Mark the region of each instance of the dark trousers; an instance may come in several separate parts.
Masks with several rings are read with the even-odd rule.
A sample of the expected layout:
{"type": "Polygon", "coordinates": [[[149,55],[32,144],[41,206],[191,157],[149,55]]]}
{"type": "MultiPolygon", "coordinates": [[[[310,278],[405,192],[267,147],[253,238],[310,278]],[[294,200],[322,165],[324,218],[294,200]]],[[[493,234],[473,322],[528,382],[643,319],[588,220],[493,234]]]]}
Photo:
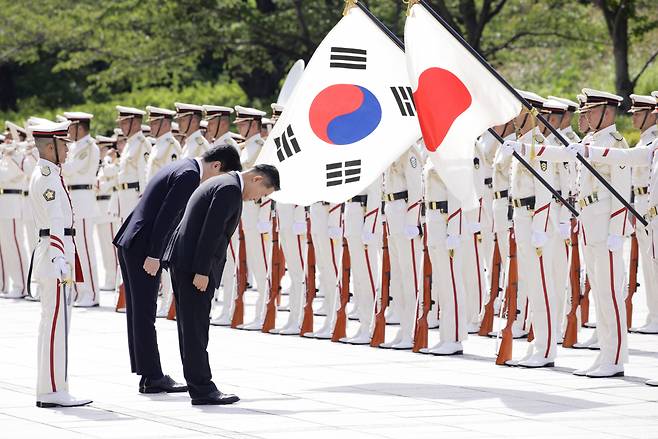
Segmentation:
{"type": "Polygon", "coordinates": [[[215,287],[211,280],[206,291],[201,294],[192,283],[194,274],[176,268],[172,266],[170,270],[176,306],[176,319],[178,330],[179,344],[184,373],[190,396],[194,398],[203,397],[218,389],[212,381],[212,377],[207,350],[209,335],[209,318],[215,287]]]}
{"type": "Polygon", "coordinates": [[[160,282],[160,271],[154,277],[144,271],[143,264],[147,253],[134,246],[128,249],[118,247],[118,256],[125,289],[128,342],[131,366],[131,371],[144,377],[157,379],[163,376],[160,360],[155,325],[158,293],[160,282]]]}

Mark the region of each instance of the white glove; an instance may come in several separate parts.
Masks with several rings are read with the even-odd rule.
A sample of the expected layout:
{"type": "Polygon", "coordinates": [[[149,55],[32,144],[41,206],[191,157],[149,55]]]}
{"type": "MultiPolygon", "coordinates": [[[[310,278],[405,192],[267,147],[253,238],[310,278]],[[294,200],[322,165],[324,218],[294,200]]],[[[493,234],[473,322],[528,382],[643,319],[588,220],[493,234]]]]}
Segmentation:
{"type": "Polygon", "coordinates": [[[574,144],[569,144],[566,148],[567,152],[574,157],[574,160],[578,154],[584,155],[585,150],[585,146],[583,144],[579,143],[572,143],[574,144]]]}
{"type": "Polygon", "coordinates": [[[571,227],[569,223],[559,223],[558,227],[560,235],[564,240],[569,239],[571,235],[571,227]]]}
{"type": "Polygon", "coordinates": [[[460,244],[460,240],[459,236],[449,234],[446,238],[446,247],[448,250],[452,250],[458,248],[460,244]]]}
{"type": "Polygon", "coordinates": [[[293,222],[292,226],[292,230],[295,235],[301,235],[306,234],[307,230],[307,227],[306,223],[302,222],[293,222]]]}
{"type": "Polygon", "coordinates": [[[607,241],[607,246],[609,251],[612,252],[616,252],[622,249],[624,240],[622,236],[618,235],[609,235],[607,241]]]}
{"type": "Polygon", "coordinates": [[[257,230],[262,234],[271,233],[272,229],[272,223],[268,221],[259,221],[257,224],[257,230]]]}
{"type": "Polygon", "coordinates": [[[416,225],[406,225],[405,228],[405,234],[408,238],[412,239],[420,235],[419,227],[416,225]]]}
{"type": "Polygon", "coordinates": [[[340,227],[335,227],[332,226],[328,227],[328,234],[331,239],[337,239],[341,237],[342,235],[342,231],[340,227]]]}
{"type": "Polygon", "coordinates": [[[548,241],[548,235],[546,232],[540,231],[533,231],[532,234],[531,239],[531,243],[533,247],[537,248],[541,248],[545,246],[548,241]]]}
{"type": "Polygon", "coordinates": [[[63,280],[69,277],[69,267],[67,263],[65,258],[62,256],[57,256],[53,261],[58,273],[60,274],[59,276],[60,280],[63,280]]]}
{"type": "Polygon", "coordinates": [[[508,157],[512,156],[514,152],[519,150],[521,145],[519,142],[516,141],[506,140],[501,147],[501,153],[504,157],[508,157]]]}
{"type": "Polygon", "coordinates": [[[467,226],[467,230],[468,230],[470,234],[475,234],[481,231],[481,224],[478,222],[474,222],[476,223],[468,223],[467,226]]]}

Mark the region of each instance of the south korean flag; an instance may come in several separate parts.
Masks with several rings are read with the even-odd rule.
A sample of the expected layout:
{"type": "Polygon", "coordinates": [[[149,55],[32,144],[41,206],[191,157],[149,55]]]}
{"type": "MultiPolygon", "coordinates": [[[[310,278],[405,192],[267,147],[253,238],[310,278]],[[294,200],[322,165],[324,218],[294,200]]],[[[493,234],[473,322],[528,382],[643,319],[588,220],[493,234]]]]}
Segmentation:
{"type": "Polygon", "coordinates": [[[420,138],[421,134],[412,97],[404,52],[358,6],[351,8],[328,34],[316,50],[264,146],[257,162],[275,165],[280,170],[281,190],[271,196],[278,202],[308,205],[318,201],[340,203],[360,193],[396,159],[420,138]]]}

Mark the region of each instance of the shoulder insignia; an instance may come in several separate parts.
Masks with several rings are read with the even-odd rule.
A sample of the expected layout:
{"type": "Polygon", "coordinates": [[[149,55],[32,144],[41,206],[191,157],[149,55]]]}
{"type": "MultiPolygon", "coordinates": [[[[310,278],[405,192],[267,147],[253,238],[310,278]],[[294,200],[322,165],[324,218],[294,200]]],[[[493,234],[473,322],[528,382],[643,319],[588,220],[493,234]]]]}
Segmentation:
{"type": "Polygon", "coordinates": [[[474,157],[473,161],[475,170],[476,169],[479,169],[480,165],[480,161],[478,157],[474,157]]]}
{"type": "Polygon", "coordinates": [[[171,156],[171,160],[173,161],[177,160],[177,156],[176,154],[172,154],[171,156]]]}
{"type": "Polygon", "coordinates": [[[43,166],[41,166],[41,174],[44,176],[48,176],[51,174],[51,170],[50,170],[49,166],[45,165],[43,166]]]}
{"type": "Polygon", "coordinates": [[[569,162],[563,162],[564,169],[567,169],[568,171],[569,167],[569,162]]]}
{"type": "Polygon", "coordinates": [[[418,162],[416,157],[415,156],[411,156],[410,159],[410,166],[411,164],[412,168],[416,168],[418,166],[418,162]]]}
{"type": "Polygon", "coordinates": [[[623,140],[624,139],[622,135],[618,132],[616,131],[614,131],[610,133],[613,138],[617,141],[619,142],[623,140]]]}
{"type": "Polygon", "coordinates": [[[83,150],[82,152],[75,157],[78,160],[84,160],[88,156],[88,152],[87,150],[83,150]]]}
{"type": "Polygon", "coordinates": [[[625,169],[626,166],[624,165],[620,165],[619,167],[621,170],[625,169]]]}
{"type": "Polygon", "coordinates": [[[540,161],[540,167],[542,171],[546,172],[547,168],[547,162],[545,161],[540,161]]]}
{"type": "Polygon", "coordinates": [[[574,141],[576,137],[574,133],[570,131],[566,133],[567,138],[570,140],[574,141]]]}
{"type": "Polygon", "coordinates": [[[173,146],[175,142],[173,138],[169,138],[168,141],[168,142],[171,147],[172,144],[173,146]]]}
{"type": "Polygon", "coordinates": [[[534,139],[535,143],[540,144],[544,143],[544,138],[542,136],[536,135],[535,134],[534,139]]]}
{"type": "Polygon", "coordinates": [[[261,137],[260,139],[257,139],[256,142],[259,146],[263,146],[264,145],[264,141],[261,137]]]}
{"type": "Polygon", "coordinates": [[[53,201],[55,198],[55,191],[51,189],[47,189],[43,194],[44,199],[47,201],[53,201]]]}
{"type": "Polygon", "coordinates": [[[200,146],[204,144],[204,140],[206,140],[202,137],[200,136],[195,138],[196,142],[199,146],[200,146]]]}
{"type": "Polygon", "coordinates": [[[144,159],[147,160],[148,160],[149,156],[149,152],[145,152],[143,155],[144,159]]]}

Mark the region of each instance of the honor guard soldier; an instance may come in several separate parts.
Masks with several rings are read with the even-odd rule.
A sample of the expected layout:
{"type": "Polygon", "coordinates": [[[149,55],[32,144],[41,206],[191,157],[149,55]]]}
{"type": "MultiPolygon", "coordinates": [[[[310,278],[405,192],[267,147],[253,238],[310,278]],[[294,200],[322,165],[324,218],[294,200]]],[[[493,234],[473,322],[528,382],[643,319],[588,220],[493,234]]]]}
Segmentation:
{"type": "Polygon", "coordinates": [[[116,218],[110,212],[110,205],[112,194],[115,193],[114,189],[116,185],[116,177],[109,177],[105,175],[105,170],[106,166],[110,166],[117,153],[117,137],[108,137],[100,135],[96,137],[102,159],[98,170],[96,184],[96,198],[99,215],[95,223],[95,229],[99,247],[97,253],[105,276],[100,284],[100,290],[114,290],[116,286],[116,272],[118,264],[116,252],[112,242],[115,233],[118,229],[116,222],[116,218]]]}
{"type": "Polygon", "coordinates": [[[40,238],[34,254],[34,270],[43,283],[43,289],[41,295],[41,320],[39,328],[38,343],[37,406],[42,408],[82,406],[93,402],[86,399],[77,399],[68,393],[68,337],[73,296],[71,289],[74,277],[80,281],[75,248],[74,235],[73,210],[60,168],[67,156],[67,147],[69,122],[57,124],[53,123],[33,126],[31,131],[39,151],[40,159],[30,181],[29,194],[40,238]]]}
{"type": "Polygon", "coordinates": [[[420,218],[422,198],[422,168],[421,155],[415,143],[397,159],[385,172],[384,179],[385,214],[389,235],[388,239],[391,264],[391,284],[390,293],[400,321],[400,328],[392,341],[381,344],[380,347],[398,349],[411,349],[413,344],[413,335],[416,312],[416,303],[421,281],[420,270],[422,247],[420,236],[420,218]]]}
{"type": "Polygon", "coordinates": [[[232,133],[229,131],[231,122],[230,119],[230,115],[234,112],[233,108],[221,106],[209,105],[203,105],[203,109],[206,115],[207,126],[206,135],[206,139],[212,146],[216,146],[226,144],[228,138],[232,138],[232,133]]]}
{"type": "Polygon", "coordinates": [[[210,145],[203,135],[201,128],[201,122],[203,118],[203,107],[198,105],[182,103],[177,102],[175,105],[177,113],[176,118],[180,131],[185,137],[185,141],[182,150],[183,158],[192,158],[200,156],[209,149],[210,145]]]}
{"type": "MultiPolygon", "coordinates": [[[[511,190],[514,209],[513,220],[518,252],[518,270],[524,280],[521,286],[526,291],[529,309],[531,313],[534,338],[530,344],[526,355],[519,362],[509,363],[528,368],[552,367],[557,353],[557,343],[560,329],[556,327],[557,319],[557,303],[551,262],[553,255],[551,240],[557,226],[555,208],[551,192],[532,175],[519,161],[515,159],[512,163],[512,181],[511,190]]],[[[536,126],[532,112],[524,111],[515,120],[518,141],[507,141],[503,146],[504,152],[511,156],[515,149],[527,157],[527,161],[545,180],[551,187],[556,187],[557,179],[554,164],[543,160],[542,155],[546,147],[546,141],[536,126]]],[[[533,93],[522,91],[518,92],[532,104],[534,112],[541,108],[545,99],[533,93]]]]}
{"type": "MultiPolygon", "coordinates": [[[[29,181],[39,159],[38,151],[33,140],[30,135],[30,140],[23,142],[21,167],[24,175],[23,186],[22,221],[22,233],[23,241],[26,245],[24,254],[29,258],[34,250],[38,239],[38,235],[34,221],[34,216],[29,198],[29,181]]],[[[28,269],[26,282],[27,300],[39,300],[40,294],[40,284],[38,280],[35,276],[31,276],[28,269]]]]}
{"type": "Polygon", "coordinates": [[[69,152],[65,161],[62,165],[62,173],[70,195],[77,226],[74,241],[81,258],[84,282],[75,285],[75,306],[82,307],[93,307],[99,305],[99,291],[98,276],[95,262],[96,258],[93,237],[94,222],[98,216],[95,189],[96,178],[100,156],[100,151],[95,141],[90,135],[90,125],[93,114],[78,112],[65,112],[64,116],[70,121],[69,130],[69,136],[74,142],[69,147],[69,152]]]}
{"type": "Polygon", "coordinates": [[[149,116],[149,123],[152,135],[156,140],[148,159],[146,170],[146,177],[147,183],[155,173],[167,164],[180,158],[182,154],[182,149],[180,144],[173,135],[171,127],[176,111],[150,106],[146,106],[149,116]]]}
{"type": "Polygon", "coordinates": [[[22,243],[21,222],[22,217],[23,189],[24,174],[21,169],[22,157],[20,153],[20,144],[26,140],[26,131],[21,127],[8,121],[5,123],[11,133],[12,143],[5,147],[0,162],[0,247],[2,251],[2,260],[4,268],[4,290],[1,298],[22,298],[26,293],[27,260],[22,243]]]}

